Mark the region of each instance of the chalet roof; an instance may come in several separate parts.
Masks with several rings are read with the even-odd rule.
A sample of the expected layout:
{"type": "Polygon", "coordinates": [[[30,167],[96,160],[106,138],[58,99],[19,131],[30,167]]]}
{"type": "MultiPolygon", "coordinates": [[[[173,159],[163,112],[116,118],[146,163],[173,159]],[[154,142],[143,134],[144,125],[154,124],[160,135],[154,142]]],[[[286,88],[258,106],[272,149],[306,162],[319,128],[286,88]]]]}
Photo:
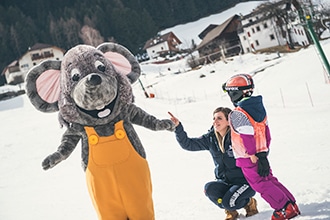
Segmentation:
{"type": "Polygon", "coordinates": [[[9,65],[5,67],[1,73],[1,75],[4,75],[6,71],[9,67],[18,66],[19,64],[18,60],[13,60],[15,61],[12,61],[9,65]]]}
{"type": "Polygon", "coordinates": [[[18,64],[18,60],[15,60],[11,62],[8,66],[8,67],[17,66],[18,64]]]}
{"type": "Polygon", "coordinates": [[[144,46],[143,50],[144,50],[151,47],[161,43],[165,42],[170,39],[171,36],[175,38],[180,45],[181,43],[181,41],[177,38],[173,32],[169,32],[163,35],[157,36],[147,41],[144,46]]]}
{"type": "Polygon", "coordinates": [[[52,45],[40,43],[37,43],[35,44],[31,47],[29,47],[28,51],[38,50],[47,48],[54,47],[52,45]]]}
{"type": "Polygon", "coordinates": [[[204,29],[198,36],[201,40],[212,30],[218,26],[217,24],[209,24],[211,25],[207,26],[208,27],[204,29]]]}
{"type": "Polygon", "coordinates": [[[234,15],[228,19],[223,23],[219,25],[215,28],[210,31],[204,38],[201,43],[197,46],[197,50],[201,48],[207,44],[212,41],[223,33],[223,32],[227,27],[233,20],[238,18],[238,15],[234,15]]]}

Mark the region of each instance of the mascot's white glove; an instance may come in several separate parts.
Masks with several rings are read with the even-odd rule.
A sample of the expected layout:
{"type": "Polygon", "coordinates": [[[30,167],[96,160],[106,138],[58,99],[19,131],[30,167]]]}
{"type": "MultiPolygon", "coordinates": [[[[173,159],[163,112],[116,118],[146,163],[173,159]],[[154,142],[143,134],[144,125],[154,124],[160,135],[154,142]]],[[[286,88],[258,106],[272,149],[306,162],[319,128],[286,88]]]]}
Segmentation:
{"type": "Polygon", "coordinates": [[[42,163],[42,166],[44,170],[47,170],[53,167],[63,160],[64,159],[62,155],[58,152],[56,152],[52,154],[45,158],[42,163]]]}

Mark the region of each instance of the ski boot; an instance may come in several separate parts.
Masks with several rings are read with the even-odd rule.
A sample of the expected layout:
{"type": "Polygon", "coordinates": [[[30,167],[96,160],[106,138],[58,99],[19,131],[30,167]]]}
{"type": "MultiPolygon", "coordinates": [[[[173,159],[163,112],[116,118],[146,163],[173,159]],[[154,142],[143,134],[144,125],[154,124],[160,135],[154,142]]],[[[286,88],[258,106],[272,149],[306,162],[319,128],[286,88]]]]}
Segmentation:
{"type": "Polygon", "coordinates": [[[271,220],[284,220],[291,219],[297,216],[298,215],[300,215],[300,211],[296,203],[289,202],[285,207],[277,211],[274,211],[272,216],[271,220]]]}

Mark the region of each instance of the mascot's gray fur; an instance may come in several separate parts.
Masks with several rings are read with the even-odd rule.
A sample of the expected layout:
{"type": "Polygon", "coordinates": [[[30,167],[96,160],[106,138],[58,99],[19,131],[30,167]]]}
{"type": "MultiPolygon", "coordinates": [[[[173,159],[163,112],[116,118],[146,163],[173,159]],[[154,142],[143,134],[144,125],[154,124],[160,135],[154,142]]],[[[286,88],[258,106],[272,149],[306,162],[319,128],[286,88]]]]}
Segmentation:
{"type": "Polygon", "coordinates": [[[26,92],[32,104],[39,110],[43,112],[52,112],[59,111],[59,120],[61,125],[67,128],[63,135],[61,143],[56,152],[48,156],[42,163],[42,167],[46,170],[53,167],[71,154],[80,140],[82,145],[82,161],[83,169],[86,170],[89,160],[89,150],[88,137],[84,129],[85,126],[93,127],[99,136],[109,136],[114,134],[114,126],[117,122],[122,121],[129,140],[137,153],[144,159],[146,156],[145,151],[132,124],[140,125],[153,130],[166,130],[173,131],[175,128],[174,124],[168,119],[160,120],[142,110],[133,103],[133,97],[131,83],[133,83],[140,77],[140,67],[134,56],[124,47],[118,44],[110,43],[104,43],[96,48],[88,45],[79,45],[69,50],[65,55],[62,61],[47,60],[30,70],[26,78],[26,92]],[[115,59],[120,58],[119,62],[115,59]]]}

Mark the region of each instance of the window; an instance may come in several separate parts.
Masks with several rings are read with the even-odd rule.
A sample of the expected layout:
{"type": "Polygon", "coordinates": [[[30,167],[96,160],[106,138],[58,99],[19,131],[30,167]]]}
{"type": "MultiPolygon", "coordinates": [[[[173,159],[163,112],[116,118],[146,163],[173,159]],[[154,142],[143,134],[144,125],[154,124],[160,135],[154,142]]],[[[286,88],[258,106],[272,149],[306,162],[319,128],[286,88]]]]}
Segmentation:
{"type": "Polygon", "coordinates": [[[253,34],[254,32],[255,34],[255,29],[254,28],[251,29],[253,34]]]}
{"type": "Polygon", "coordinates": [[[255,40],[256,45],[259,46],[259,41],[257,40],[255,40]]]}
{"type": "Polygon", "coordinates": [[[21,65],[21,67],[22,69],[27,68],[30,66],[28,64],[25,64],[21,65]]]}
{"type": "Polygon", "coordinates": [[[45,51],[44,54],[45,59],[46,58],[53,57],[54,56],[52,51],[45,51]]]}
{"type": "Polygon", "coordinates": [[[252,23],[254,21],[251,19],[249,19],[249,23],[252,23]]]}
{"type": "Polygon", "coordinates": [[[246,36],[243,36],[243,40],[247,40],[246,36]]]}
{"type": "Polygon", "coordinates": [[[260,27],[261,26],[256,26],[257,33],[258,32],[261,30],[260,27]]]}
{"type": "Polygon", "coordinates": [[[271,41],[272,40],[276,39],[275,38],[275,37],[272,33],[270,36],[271,41]]]}
{"type": "Polygon", "coordinates": [[[35,54],[31,54],[31,58],[32,60],[36,60],[42,58],[42,56],[38,53],[33,53],[35,54]]]}
{"type": "Polygon", "coordinates": [[[264,23],[263,25],[264,29],[267,29],[268,27],[267,23],[264,23]]]}
{"type": "Polygon", "coordinates": [[[250,34],[250,32],[247,32],[248,37],[252,36],[250,34]]]}

